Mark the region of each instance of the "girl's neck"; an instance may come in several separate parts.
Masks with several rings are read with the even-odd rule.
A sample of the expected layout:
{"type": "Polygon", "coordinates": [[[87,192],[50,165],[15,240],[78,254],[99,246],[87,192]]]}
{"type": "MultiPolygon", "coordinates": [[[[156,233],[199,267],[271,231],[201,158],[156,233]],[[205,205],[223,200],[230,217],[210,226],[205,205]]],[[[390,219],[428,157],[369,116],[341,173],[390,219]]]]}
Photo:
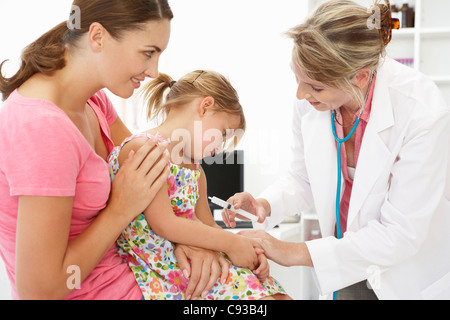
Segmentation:
{"type": "Polygon", "coordinates": [[[191,139],[195,138],[191,136],[190,132],[187,128],[185,120],[178,117],[174,117],[173,114],[170,118],[169,115],[166,120],[159,126],[155,128],[145,131],[152,135],[156,135],[158,133],[162,135],[165,140],[170,139],[168,150],[170,154],[170,161],[175,164],[193,170],[197,169],[197,166],[194,160],[184,155],[184,151],[187,144],[191,144],[191,139]],[[174,141],[171,139],[175,138],[179,140],[174,141]],[[178,129],[180,132],[176,132],[178,129]]]}

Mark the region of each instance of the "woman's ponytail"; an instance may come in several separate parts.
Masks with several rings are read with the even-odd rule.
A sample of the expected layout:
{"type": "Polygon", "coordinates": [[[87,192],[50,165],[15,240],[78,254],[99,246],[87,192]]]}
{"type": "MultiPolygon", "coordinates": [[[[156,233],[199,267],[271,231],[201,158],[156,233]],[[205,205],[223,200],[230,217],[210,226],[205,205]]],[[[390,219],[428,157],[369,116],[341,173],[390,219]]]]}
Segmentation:
{"type": "Polygon", "coordinates": [[[67,26],[67,22],[63,22],[52,29],[24,49],[21,59],[22,60],[20,69],[12,78],[5,78],[1,73],[2,67],[7,60],[2,62],[0,65],[0,91],[2,94],[3,101],[7,99],[12,92],[35,74],[38,73],[49,75],[58,70],[64,68],[65,64],[65,39],[70,31],[67,26]]]}

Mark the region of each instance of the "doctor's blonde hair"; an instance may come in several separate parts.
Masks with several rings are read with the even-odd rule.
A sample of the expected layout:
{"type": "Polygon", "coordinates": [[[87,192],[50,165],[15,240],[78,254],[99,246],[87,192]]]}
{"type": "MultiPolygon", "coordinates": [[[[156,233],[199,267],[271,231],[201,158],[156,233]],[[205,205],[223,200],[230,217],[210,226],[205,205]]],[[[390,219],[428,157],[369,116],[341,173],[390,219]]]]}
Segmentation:
{"type": "Polygon", "coordinates": [[[318,7],[307,19],[304,23],[289,30],[287,34],[295,43],[293,55],[294,61],[305,75],[312,79],[322,83],[327,86],[340,89],[353,96],[361,106],[364,102],[364,94],[350,82],[359,70],[367,68],[373,72],[377,70],[381,57],[385,55],[385,49],[390,40],[383,35],[383,30],[392,26],[384,25],[389,20],[385,17],[390,14],[390,2],[386,0],[382,3],[377,0],[371,8],[364,7],[352,1],[344,0],[331,0],[318,7]],[[378,28],[370,28],[369,24],[373,19],[375,13],[380,13],[378,28]]]}

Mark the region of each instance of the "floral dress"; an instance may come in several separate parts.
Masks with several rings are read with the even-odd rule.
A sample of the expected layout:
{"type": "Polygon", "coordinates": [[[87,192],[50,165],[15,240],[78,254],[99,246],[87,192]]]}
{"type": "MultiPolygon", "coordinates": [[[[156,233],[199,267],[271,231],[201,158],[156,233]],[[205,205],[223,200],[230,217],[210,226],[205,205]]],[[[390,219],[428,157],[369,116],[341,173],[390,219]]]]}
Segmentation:
{"type": "MultiPolygon", "coordinates": [[[[120,256],[127,261],[146,300],[181,300],[185,298],[184,294],[187,287],[188,281],[184,276],[177,264],[173,243],[157,235],[148,224],[144,215],[140,214],[130,223],[117,240],[117,246],[120,256]]],[[[284,290],[274,278],[268,277],[264,282],[260,282],[250,270],[234,266],[230,263],[228,277],[223,285],[218,280],[208,294],[202,300],[256,299],[280,293],[285,294],[284,290]]],[[[199,195],[198,183],[201,171],[200,169],[192,170],[170,163],[170,174],[167,180],[169,197],[175,215],[192,220],[199,195]]],[[[118,158],[120,150],[126,143],[135,138],[142,137],[150,138],[153,136],[146,134],[138,134],[127,139],[120,147],[116,147],[109,157],[110,173],[113,180],[119,169],[118,158]]],[[[156,134],[160,142],[164,140],[163,136],[156,134]]]]}

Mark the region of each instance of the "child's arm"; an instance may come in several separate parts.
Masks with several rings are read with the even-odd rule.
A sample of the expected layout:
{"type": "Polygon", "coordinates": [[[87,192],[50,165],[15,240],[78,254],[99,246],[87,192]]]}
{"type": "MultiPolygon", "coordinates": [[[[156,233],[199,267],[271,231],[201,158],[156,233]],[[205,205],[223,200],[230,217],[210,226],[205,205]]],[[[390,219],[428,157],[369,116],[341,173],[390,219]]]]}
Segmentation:
{"type": "MultiPolygon", "coordinates": [[[[207,194],[207,178],[202,168],[199,184],[199,199],[198,199],[195,211],[197,218],[202,222],[213,227],[217,228],[222,229],[215,221],[212,214],[208,203],[207,194]]],[[[253,271],[260,281],[263,281],[269,276],[270,268],[266,258],[263,253],[258,253],[258,266],[256,270],[252,268],[252,272],[253,271]]]]}
{"type": "MultiPolygon", "coordinates": [[[[253,246],[254,242],[247,238],[224,230],[219,230],[204,224],[182,218],[176,217],[173,212],[168,195],[168,190],[167,185],[161,188],[151,203],[144,212],[147,221],[153,230],[160,236],[173,242],[226,253],[236,266],[248,268],[254,270],[258,264],[258,259],[253,246]]],[[[125,144],[119,157],[119,165],[125,159],[124,155],[128,154],[132,150],[138,150],[146,139],[135,139],[125,144]]]]}

